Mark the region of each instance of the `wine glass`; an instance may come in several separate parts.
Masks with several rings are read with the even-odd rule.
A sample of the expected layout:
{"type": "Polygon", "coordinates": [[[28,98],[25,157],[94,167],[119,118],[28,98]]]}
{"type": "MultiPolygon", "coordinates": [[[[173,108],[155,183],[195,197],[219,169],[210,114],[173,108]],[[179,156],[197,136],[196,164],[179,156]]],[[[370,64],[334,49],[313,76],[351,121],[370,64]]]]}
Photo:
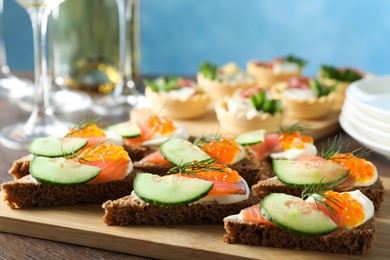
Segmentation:
{"type": "MultiPolygon", "coordinates": [[[[71,90],[64,86],[63,82],[61,82],[57,76],[59,72],[59,61],[60,51],[58,41],[58,32],[57,32],[59,13],[59,6],[55,6],[52,10],[50,18],[49,34],[51,34],[49,42],[49,47],[51,51],[49,54],[50,73],[53,77],[53,82],[52,89],[50,93],[50,102],[52,106],[53,111],[57,113],[62,113],[73,112],[86,109],[92,104],[92,100],[90,96],[86,93],[81,91],[71,90]]],[[[32,111],[34,106],[34,101],[32,95],[26,96],[18,100],[18,105],[23,109],[27,111],[32,111]]]]}
{"type": "Polygon", "coordinates": [[[148,106],[149,108],[149,102],[136,88],[134,81],[131,77],[131,72],[126,74],[126,62],[131,65],[132,56],[132,52],[127,50],[127,24],[129,24],[134,17],[133,16],[134,0],[116,0],[118,8],[119,30],[119,66],[120,78],[114,89],[109,95],[96,99],[91,109],[96,113],[102,115],[121,115],[127,112],[130,108],[148,106]],[[129,96],[124,94],[125,86],[129,89],[131,93],[129,96]]]}
{"type": "Polygon", "coordinates": [[[47,136],[62,136],[67,132],[69,128],[68,124],[61,122],[54,116],[49,97],[50,89],[50,83],[47,71],[46,46],[46,37],[48,16],[53,8],[66,0],[16,0],[28,13],[32,23],[34,47],[34,76],[35,80],[34,97],[34,108],[27,122],[21,123],[4,128],[0,133],[0,142],[6,147],[14,149],[25,149],[33,138],[47,136]]]}
{"type": "Polygon", "coordinates": [[[7,64],[5,45],[3,35],[3,15],[4,1],[0,0],[0,97],[13,98],[17,98],[31,94],[32,94],[33,90],[33,82],[27,79],[18,78],[11,73],[9,68],[7,64]]]}

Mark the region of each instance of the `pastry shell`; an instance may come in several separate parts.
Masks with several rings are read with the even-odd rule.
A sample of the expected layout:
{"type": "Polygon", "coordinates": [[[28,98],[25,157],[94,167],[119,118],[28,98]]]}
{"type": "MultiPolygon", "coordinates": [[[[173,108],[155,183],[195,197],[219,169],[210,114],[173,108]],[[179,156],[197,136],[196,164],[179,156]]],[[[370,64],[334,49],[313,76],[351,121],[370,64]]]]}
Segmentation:
{"type": "Polygon", "coordinates": [[[336,95],[337,94],[333,92],[326,96],[323,96],[319,98],[313,98],[309,100],[299,100],[291,98],[281,93],[280,98],[282,101],[283,107],[285,111],[287,117],[292,118],[309,120],[312,119],[318,119],[327,116],[330,112],[332,110],[336,95]]]}
{"type": "Polygon", "coordinates": [[[161,95],[155,92],[147,87],[145,91],[145,95],[147,99],[149,99],[152,105],[151,111],[156,114],[160,116],[175,119],[193,119],[198,118],[202,116],[206,113],[210,99],[206,94],[197,94],[193,96],[186,99],[180,99],[175,97],[171,97],[167,95],[161,95]]]}
{"type": "Polygon", "coordinates": [[[231,83],[223,81],[217,80],[211,80],[207,78],[205,78],[201,73],[197,73],[197,84],[209,95],[213,102],[225,96],[230,96],[234,94],[238,89],[248,89],[255,86],[257,82],[253,81],[249,81],[233,82],[231,83]]]}
{"type": "Polygon", "coordinates": [[[335,109],[340,110],[341,110],[342,107],[345,99],[346,93],[346,91],[347,87],[352,83],[345,81],[340,81],[333,79],[321,79],[322,82],[328,86],[336,85],[335,96],[334,105],[333,105],[335,109]]]}
{"type": "Polygon", "coordinates": [[[282,112],[279,112],[274,115],[268,113],[264,113],[263,115],[259,116],[249,119],[244,115],[234,115],[230,113],[227,109],[227,97],[218,100],[215,104],[215,110],[218,121],[223,132],[227,134],[231,134],[236,135],[255,130],[263,129],[269,132],[274,132],[278,130],[282,122],[282,112]]]}
{"type": "Polygon", "coordinates": [[[269,88],[274,84],[280,82],[287,81],[289,78],[294,77],[301,76],[302,72],[302,69],[296,72],[282,73],[277,73],[279,74],[274,73],[271,69],[261,66],[258,66],[255,61],[249,61],[247,64],[247,70],[248,74],[255,78],[257,82],[260,86],[265,88],[269,88]]]}

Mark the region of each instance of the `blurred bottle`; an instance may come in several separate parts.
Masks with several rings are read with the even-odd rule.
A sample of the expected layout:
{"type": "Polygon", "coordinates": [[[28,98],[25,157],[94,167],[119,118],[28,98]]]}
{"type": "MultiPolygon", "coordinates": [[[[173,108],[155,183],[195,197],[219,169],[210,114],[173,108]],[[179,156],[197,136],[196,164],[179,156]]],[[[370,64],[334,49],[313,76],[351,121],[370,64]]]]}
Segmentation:
{"type": "MultiPolygon", "coordinates": [[[[119,37],[118,8],[115,0],[67,0],[53,11],[49,26],[49,38],[52,49],[51,57],[54,80],[57,85],[82,90],[102,93],[107,94],[112,91],[120,79],[119,70],[119,37]]],[[[140,78],[140,33],[139,29],[140,15],[140,0],[133,0],[133,8],[128,8],[128,12],[127,16],[132,18],[128,19],[127,30],[127,45],[126,72],[125,79],[130,80],[138,81],[140,78]]]]}

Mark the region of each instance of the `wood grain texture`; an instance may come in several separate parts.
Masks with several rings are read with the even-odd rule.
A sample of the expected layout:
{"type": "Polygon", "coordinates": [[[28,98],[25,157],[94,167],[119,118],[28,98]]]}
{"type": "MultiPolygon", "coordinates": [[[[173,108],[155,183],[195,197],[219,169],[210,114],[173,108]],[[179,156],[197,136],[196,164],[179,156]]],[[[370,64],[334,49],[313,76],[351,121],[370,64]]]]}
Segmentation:
{"type": "MultiPolygon", "coordinates": [[[[102,221],[103,210],[100,205],[76,206],[39,209],[11,210],[2,201],[0,205],[0,231],[10,233],[51,240],[108,250],[156,258],[183,259],[227,259],[253,258],[278,259],[285,257],[292,259],[329,259],[330,255],[334,259],[356,258],[361,259],[376,259],[390,255],[390,249],[386,243],[390,236],[390,230],[389,205],[383,208],[377,219],[378,232],[374,247],[368,255],[354,257],[316,252],[296,251],[272,248],[225,244],[222,240],[224,230],[221,225],[154,227],[150,226],[132,226],[122,227],[105,225],[102,221]]],[[[390,200],[389,195],[386,195],[385,204],[390,200]]],[[[3,192],[0,198],[2,200],[3,192]]]]}

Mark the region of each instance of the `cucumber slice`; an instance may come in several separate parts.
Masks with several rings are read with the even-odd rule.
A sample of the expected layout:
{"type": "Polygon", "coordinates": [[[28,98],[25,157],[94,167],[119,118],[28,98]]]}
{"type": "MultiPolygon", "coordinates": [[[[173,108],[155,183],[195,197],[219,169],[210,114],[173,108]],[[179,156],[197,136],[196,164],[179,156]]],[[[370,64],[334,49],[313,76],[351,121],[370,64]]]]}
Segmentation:
{"type": "Polygon", "coordinates": [[[241,145],[244,146],[249,146],[264,142],[264,140],[265,130],[255,130],[257,131],[253,131],[242,134],[237,136],[235,140],[241,145]]]}
{"type": "Polygon", "coordinates": [[[148,173],[138,173],[133,184],[134,190],[137,196],[148,203],[164,206],[169,206],[186,205],[196,201],[206,196],[213,187],[213,182],[194,178],[187,178],[183,176],[171,175],[160,176],[148,173]]]}
{"type": "Polygon", "coordinates": [[[127,122],[119,123],[108,127],[107,130],[116,132],[117,134],[125,138],[136,138],[141,136],[141,130],[139,126],[134,122],[129,121],[127,122]]]}
{"type": "Polygon", "coordinates": [[[185,163],[196,161],[200,161],[212,158],[208,154],[203,151],[198,147],[190,142],[186,140],[178,138],[171,138],[161,144],[160,149],[161,154],[166,160],[175,165],[179,165],[185,163]]]}
{"type": "Polygon", "coordinates": [[[37,156],[35,156],[31,162],[29,168],[30,174],[37,180],[42,183],[54,185],[76,185],[80,184],[85,183],[94,178],[101,172],[101,169],[97,167],[83,164],[76,162],[70,161],[64,158],[52,158],[37,156]]]}
{"type": "Polygon", "coordinates": [[[331,218],[311,204],[297,197],[281,193],[271,193],[262,200],[260,205],[262,214],[270,221],[282,229],[302,236],[319,236],[329,234],[336,230],[338,226],[331,218]]]}
{"type": "Polygon", "coordinates": [[[328,184],[333,183],[339,178],[348,176],[349,172],[347,168],[335,163],[328,161],[304,161],[282,160],[273,160],[273,168],[278,179],[282,182],[287,185],[299,187],[304,187],[308,185],[314,185],[318,183],[324,184],[328,184]]]}
{"type": "Polygon", "coordinates": [[[33,140],[30,144],[28,149],[30,153],[41,156],[50,157],[61,157],[72,154],[78,151],[84,147],[88,142],[88,140],[84,138],[68,138],[46,137],[38,138],[33,140]]]}

